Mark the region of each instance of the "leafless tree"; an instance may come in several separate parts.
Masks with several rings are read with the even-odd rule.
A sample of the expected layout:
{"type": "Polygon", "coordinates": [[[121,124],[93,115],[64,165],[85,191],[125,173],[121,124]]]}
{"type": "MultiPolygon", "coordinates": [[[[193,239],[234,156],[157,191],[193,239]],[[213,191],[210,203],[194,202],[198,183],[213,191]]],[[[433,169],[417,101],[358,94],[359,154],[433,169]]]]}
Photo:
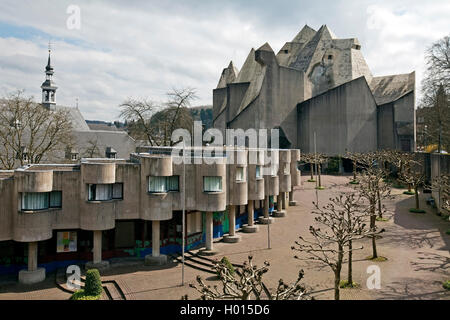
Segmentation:
{"type": "Polygon", "coordinates": [[[73,145],[72,129],[72,125],[67,111],[61,110],[50,110],[39,104],[34,102],[32,97],[28,97],[24,95],[23,91],[16,91],[8,95],[0,101],[0,164],[3,169],[12,169],[17,166],[21,166],[27,163],[40,163],[41,161],[63,159],[66,147],[73,145]]]}
{"type": "MultiPolygon", "coordinates": [[[[367,200],[369,205],[370,223],[370,229],[375,232],[376,228],[377,212],[376,208],[378,202],[381,209],[382,209],[381,203],[383,199],[387,199],[391,197],[390,192],[390,186],[382,181],[386,178],[386,172],[383,166],[379,166],[383,162],[384,156],[379,152],[370,152],[368,153],[362,153],[358,158],[357,162],[361,169],[359,176],[359,184],[356,188],[360,193],[361,197],[367,200]]],[[[376,243],[376,238],[375,234],[372,234],[372,248],[373,252],[372,259],[378,258],[376,243]]],[[[383,210],[379,210],[378,213],[378,217],[382,218],[383,210]]]]}
{"type": "Polygon", "coordinates": [[[423,116],[426,129],[424,133],[424,140],[426,139],[427,144],[434,144],[438,145],[438,152],[441,152],[443,148],[450,149],[450,56],[450,37],[446,36],[432,44],[427,50],[426,55],[427,70],[422,81],[422,98],[420,102],[420,110],[417,112],[423,116]]]}
{"type": "Polygon", "coordinates": [[[212,287],[204,282],[200,276],[196,277],[197,284],[190,284],[190,286],[198,291],[201,295],[201,300],[222,300],[226,299],[235,300],[258,300],[262,299],[277,300],[288,300],[292,299],[299,300],[307,299],[307,289],[300,283],[304,276],[303,270],[300,270],[296,281],[288,286],[281,278],[279,281],[276,290],[270,290],[263,281],[263,275],[269,271],[269,264],[266,260],[263,267],[258,267],[252,263],[253,257],[248,255],[248,262],[244,262],[243,268],[236,268],[233,273],[225,262],[219,261],[215,262],[214,268],[218,275],[222,284],[221,289],[216,284],[212,287]]]}
{"type": "Polygon", "coordinates": [[[432,190],[437,192],[439,199],[439,210],[446,210],[448,214],[450,211],[450,174],[445,174],[447,175],[443,175],[436,177],[432,183],[432,190]]]}
{"type": "Polygon", "coordinates": [[[318,178],[318,187],[319,189],[322,188],[321,179],[321,171],[322,165],[328,161],[328,157],[324,154],[320,153],[316,153],[315,155],[314,153],[314,160],[317,166],[318,178]]]}
{"type": "Polygon", "coordinates": [[[310,179],[307,181],[311,182],[315,182],[314,176],[314,154],[310,153],[306,154],[302,154],[301,158],[303,162],[308,163],[310,166],[310,179]]]}
{"type": "Polygon", "coordinates": [[[415,201],[415,209],[411,209],[410,211],[417,212],[426,212],[420,208],[418,189],[425,184],[425,171],[423,161],[411,158],[406,163],[406,170],[403,170],[400,176],[400,180],[407,184],[412,188],[414,189],[415,201]]]}
{"type": "Polygon", "coordinates": [[[353,178],[351,182],[350,183],[354,184],[358,184],[357,175],[357,159],[361,156],[360,153],[352,152],[347,152],[345,157],[351,160],[353,164],[353,178]]]}
{"type": "Polygon", "coordinates": [[[126,120],[129,125],[129,130],[130,134],[137,139],[145,138],[151,146],[170,146],[177,142],[171,141],[172,132],[178,128],[184,128],[191,131],[193,120],[188,108],[191,106],[191,102],[196,98],[195,90],[191,88],[186,88],[182,89],[173,89],[167,94],[168,98],[167,102],[162,104],[158,104],[150,100],[128,99],[120,105],[122,109],[120,116],[122,119],[126,120]]]}
{"type": "Polygon", "coordinates": [[[100,147],[99,144],[98,139],[90,139],[89,141],[88,139],[83,155],[88,158],[92,158],[101,157],[100,147]]]}
{"type": "MultiPolygon", "coordinates": [[[[295,259],[317,261],[328,266],[332,269],[335,278],[334,285],[334,294],[335,300],[339,300],[340,294],[341,270],[345,254],[362,249],[362,247],[353,247],[353,241],[375,234],[377,230],[367,228],[365,222],[367,217],[363,212],[362,204],[359,197],[353,193],[332,198],[329,203],[325,206],[321,208],[316,204],[313,213],[316,215],[315,220],[319,226],[310,226],[309,230],[314,239],[308,240],[300,236],[298,241],[292,246],[292,250],[307,254],[304,256],[295,256],[295,259]],[[323,231],[321,227],[326,227],[323,231]]],[[[349,280],[352,285],[353,283],[350,264],[349,280]]],[[[348,258],[352,259],[351,254],[348,258]]]]}

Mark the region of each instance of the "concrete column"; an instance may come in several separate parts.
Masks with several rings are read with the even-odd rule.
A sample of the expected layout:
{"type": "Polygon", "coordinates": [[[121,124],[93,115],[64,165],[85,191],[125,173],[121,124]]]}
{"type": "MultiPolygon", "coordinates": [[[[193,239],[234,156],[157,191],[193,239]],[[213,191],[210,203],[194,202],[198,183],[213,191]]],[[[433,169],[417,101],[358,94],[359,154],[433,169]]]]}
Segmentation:
{"type": "Polygon", "coordinates": [[[297,204],[297,203],[294,199],[294,191],[293,189],[290,193],[289,191],[289,206],[296,206],[297,204]]]}
{"type": "Polygon", "coordinates": [[[247,208],[248,216],[248,225],[243,226],[242,230],[246,233],[254,233],[258,231],[258,226],[254,224],[254,201],[249,199],[247,208]]]}
{"type": "Polygon", "coordinates": [[[269,216],[269,196],[265,196],[264,203],[263,214],[264,212],[264,217],[260,217],[259,220],[260,223],[263,224],[267,224],[272,223],[273,218],[269,216]]]}
{"type": "Polygon", "coordinates": [[[97,231],[93,231],[93,262],[94,264],[101,263],[102,259],[102,231],[96,230],[97,231]]]}
{"type": "Polygon", "coordinates": [[[286,208],[286,193],[284,192],[282,192],[280,196],[281,196],[281,206],[284,211],[286,208]]]}
{"type": "Polygon", "coordinates": [[[206,212],[206,241],[205,245],[207,250],[213,250],[213,213],[211,212],[206,212]]]}
{"type": "Polygon", "coordinates": [[[160,255],[160,221],[156,220],[152,221],[152,256],[155,257],[159,257],[160,255]]]}
{"type": "Polygon", "coordinates": [[[160,252],[160,221],[158,220],[152,220],[152,254],[150,255],[146,255],[145,258],[144,264],[152,266],[157,265],[163,265],[167,263],[167,256],[165,255],[161,255],[160,252]]]}
{"type": "Polygon", "coordinates": [[[239,242],[240,238],[240,236],[236,235],[235,228],[236,230],[236,210],[240,210],[240,206],[233,205],[229,205],[229,234],[223,237],[223,241],[227,243],[234,243],[239,242]]]}
{"type": "Polygon", "coordinates": [[[32,242],[28,243],[28,271],[35,271],[37,270],[38,256],[38,243],[36,242],[32,242]]]}
{"type": "Polygon", "coordinates": [[[285,192],[280,192],[279,196],[278,194],[277,205],[277,209],[274,213],[274,216],[277,217],[285,217],[286,213],[285,192]]]}
{"type": "Polygon", "coordinates": [[[249,200],[248,203],[248,222],[248,226],[253,226],[254,224],[254,204],[253,200],[249,200]]]}
{"type": "Polygon", "coordinates": [[[109,262],[107,261],[102,261],[102,237],[103,231],[101,230],[97,230],[93,231],[93,261],[86,263],[85,268],[88,269],[95,268],[100,270],[105,269],[109,267],[109,262]]]}
{"type": "Polygon", "coordinates": [[[33,284],[41,282],[45,280],[46,273],[45,272],[45,268],[38,268],[38,242],[28,242],[28,268],[20,271],[18,277],[20,283],[25,284],[33,284]]]}

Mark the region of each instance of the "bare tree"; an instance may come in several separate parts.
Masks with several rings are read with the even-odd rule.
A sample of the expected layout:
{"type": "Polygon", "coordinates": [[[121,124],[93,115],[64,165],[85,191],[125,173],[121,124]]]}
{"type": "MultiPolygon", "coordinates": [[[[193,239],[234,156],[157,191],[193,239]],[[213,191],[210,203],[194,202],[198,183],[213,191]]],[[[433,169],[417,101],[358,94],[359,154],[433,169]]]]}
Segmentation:
{"type": "Polygon", "coordinates": [[[346,158],[350,159],[352,161],[353,165],[353,179],[349,182],[352,184],[357,184],[359,183],[357,179],[357,161],[360,156],[360,153],[352,152],[347,152],[346,154],[346,158]]]}
{"type": "Polygon", "coordinates": [[[445,174],[447,175],[442,175],[435,178],[432,183],[432,190],[437,192],[437,193],[439,205],[438,211],[445,210],[448,212],[450,212],[450,174],[445,174]]]}
{"type": "Polygon", "coordinates": [[[415,208],[410,209],[411,212],[422,213],[426,212],[420,208],[419,196],[418,189],[424,185],[425,179],[425,170],[424,166],[423,161],[413,159],[413,156],[410,156],[405,164],[406,166],[406,170],[402,170],[400,177],[400,180],[407,184],[408,184],[409,188],[413,188],[415,197],[415,208]]]}
{"type": "Polygon", "coordinates": [[[87,145],[84,151],[83,155],[88,158],[92,158],[101,157],[101,154],[98,139],[90,139],[87,141],[87,145]]]}
{"type": "Polygon", "coordinates": [[[160,105],[150,100],[146,100],[128,99],[120,105],[122,109],[120,116],[129,124],[129,131],[132,136],[137,139],[145,138],[151,146],[170,146],[174,144],[171,140],[172,132],[178,128],[184,128],[191,131],[193,120],[188,108],[191,106],[191,102],[196,98],[195,90],[191,88],[186,88],[182,89],[173,89],[167,95],[169,100],[165,103],[160,105]]]}
{"type": "Polygon", "coordinates": [[[328,157],[325,154],[317,153],[315,154],[314,155],[314,160],[317,166],[318,178],[318,185],[317,189],[323,189],[323,187],[321,183],[321,171],[322,165],[328,161],[328,157]]]}
{"type": "Polygon", "coordinates": [[[67,111],[61,110],[50,110],[39,104],[33,102],[33,98],[24,96],[23,91],[17,91],[2,99],[0,105],[0,163],[2,168],[7,169],[12,169],[19,165],[21,166],[27,163],[38,163],[47,160],[63,159],[65,147],[73,145],[72,129],[72,125],[67,111]]]}
{"type": "MultiPolygon", "coordinates": [[[[355,188],[360,192],[361,196],[367,200],[369,204],[370,224],[370,229],[375,232],[376,229],[377,214],[376,205],[384,199],[390,198],[390,189],[387,183],[382,182],[386,176],[386,173],[384,169],[380,164],[383,160],[383,155],[379,152],[371,152],[369,153],[364,153],[359,155],[357,162],[362,170],[359,174],[359,180],[360,184],[355,188]]],[[[372,233],[372,247],[373,253],[371,259],[378,259],[378,256],[376,244],[376,235],[372,233]]],[[[378,217],[382,219],[382,211],[378,213],[378,217]]]]}
{"type": "Polygon", "coordinates": [[[291,299],[300,300],[307,298],[307,289],[300,283],[304,276],[303,270],[300,270],[296,281],[288,286],[281,278],[275,291],[271,290],[267,287],[263,281],[263,275],[269,271],[269,264],[266,260],[263,267],[258,267],[252,263],[253,257],[248,255],[248,262],[244,262],[243,268],[236,268],[233,273],[225,262],[219,261],[215,261],[214,268],[218,275],[222,284],[221,289],[216,284],[212,287],[206,284],[199,275],[196,279],[198,285],[190,284],[190,286],[198,291],[201,295],[201,300],[220,300],[224,299],[237,300],[258,300],[262,299],[277,300],[287,300],[291,299]]]}
{"type": "MultiPolygon", "coordinates": [[[[315,207],[314,214],[316,214],[315,220],[319,225],[319,227],[310,226],[309,230],[314,239],[308,240],[300,236],[298,241],[296,241],[292,249],[301,253],[306,253],[306,257],[295,256],[295,259],[317,261],[328,266],[332,269],[335,278],[334,285],[334,296],[335,300],[339,300],[340,296],[341,270],[345,254],[362,249],[362,246],[356,248],[352,246],[353,241],[372,235],[376,233],[375,229],[369,230],[365,225],[366,216],[359,213],[363,211],[359,197],[352,193],[345,195],[341,195],[335,198],[330,198],[330,202],[322,208],[314,203],[315,207]],[[323,225],[326,229],[324,230],[320,229],[323,225]]],[[[349,272],[349,280],[353,284],[352,276],[349,272]]]]}
{"type": "Polygon", "coordinates": [[[314,154],[310,153],[308,154],[302,154],[302,161],[309,164],[310,166],[310,179],[307,181],[310,182],[315,182],[314,175],[313,177],[314,171],[314,154]]]}
{"type": "Polygon", "coordinates": [[[420,110],[417,112],[423,115],[425,128],[423,134],[427,144],[436,144],[440,153],[444,148],[448,151],[450,148],[450,106],[449,102],[450,98],[450,37],[446,36],[432,44],[427,50],[426,55],[427,70],[422,81],[422,98],[420,102],[420,110]]]}

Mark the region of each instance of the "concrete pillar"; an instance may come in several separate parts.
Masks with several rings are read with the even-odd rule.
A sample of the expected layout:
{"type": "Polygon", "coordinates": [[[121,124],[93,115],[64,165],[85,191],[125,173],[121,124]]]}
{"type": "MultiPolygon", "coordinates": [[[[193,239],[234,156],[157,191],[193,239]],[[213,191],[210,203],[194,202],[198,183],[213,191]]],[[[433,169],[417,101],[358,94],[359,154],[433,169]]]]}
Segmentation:
{"type": "Polygon", "coordinates": [[[165,255],[161,255],[160,252],[160,221],[158,220],[153,220],[152,223],[152,254],[150,255],[146,255],[144,264],[153,266],[156,265],[163,265],[167,263],[167,256],[165,255]]]}
{"type": "Polygon", "coordinates": [[[273,219],[273,218],[269,216],[269,196],[265,196],[264,203],[263,214],[264,212],[264,217],[260,217],[259,220],[260,223],[263,224],[267,224],[272,223],[273,219]]]}
{"type": "Polygon", "coordinates": [[[248,226],[253,226],[254,224],[254,204],[253,200],[249,200],[248,203],[248,207],[247,205],[248,211],[248,226]]]}
{"type": "Polygon", "coordinates": [[[28,271],[35,271],[37,270],[38,250],[38,243],[36,242],[32,242],[28,243],[28,271]]]}
{"type": "Polygon", "coordinates": [[[235,231],[236,227],[236,210],[240,210],[240,206],[233,205],[229,205],[229,234],[223,237],[223,241],[227,243],[235,243],[240,241],[240,236],[236,235],[235,231]]]}
{"type": "Polygon", "coordinates": [[[102,261],[102,239],[103,231],[101,230],[96,230],[94,231],[93,232],[93,261],[88,262],[85,266],[86,269],[90,269],[95,268],[101,270],[105,269],[109,267],[109,262],[107,261],[102,261]]]}
{"type": "Polygon", "coordinates": [[[93,231],[93,263],[96,264],[101,263],[102,259],[102,231],[96,230],[97,231],[93,231]]]}
{"type": "Polygon", "coordinates": [[[41,282],[45,280],[46,273],[45,272],[45,268],[38,268],[38,242],[28,242],[28,269],[19,271],[18,280],[19,278],[19,283],[26,284],[33,284],[41,282]]]}
{"type": "Polygon", "coordinates": [[[213,212],[206,212],[205,227],[205,237],[206,235],[205,244],[205,249],[199,251],[198,254],[208,256],[217,254],[217,252],[213,250],[213,212]]]}
{"type": "Polygon", "coordinates": [[[258,231],[258,226],[254,224],[254,201],[249,199],[247,207],[248,217],[248,225],[243,226],[242,230],[246,233],[254,233],[258,231]]]}
{"type": "Polygon", "coordinates": [[[285,217],[286,213],[285,192],[280,192],[279,196],[278,194],[277,205],[277,209],[274,213],[274,216],[277,217],[285,217]]]}
{"type": "Polygon", "coordinates": [[[159,257],[160,255],[160,221],[156,220],[152,221],[152,256],[155,257],[159,257]]]}
{"type": "Polygon", "coordinates": [[[294,199],[294,190],[293,190],[289,192],[289,206],[296,206],[297,204],[297,203],[294,199]]]}

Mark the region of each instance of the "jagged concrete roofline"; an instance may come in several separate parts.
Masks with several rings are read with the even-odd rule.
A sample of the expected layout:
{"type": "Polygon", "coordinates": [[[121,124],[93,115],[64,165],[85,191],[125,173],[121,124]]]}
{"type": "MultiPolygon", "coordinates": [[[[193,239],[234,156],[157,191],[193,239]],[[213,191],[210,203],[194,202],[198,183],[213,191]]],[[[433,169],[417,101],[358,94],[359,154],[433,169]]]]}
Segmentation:
{"type": "Polygon", "coordinates": [[[267,41],[266,43],[256,50],[265,51],[273,52],[273,50],[269,44],[268,43],[267,41]]]}

